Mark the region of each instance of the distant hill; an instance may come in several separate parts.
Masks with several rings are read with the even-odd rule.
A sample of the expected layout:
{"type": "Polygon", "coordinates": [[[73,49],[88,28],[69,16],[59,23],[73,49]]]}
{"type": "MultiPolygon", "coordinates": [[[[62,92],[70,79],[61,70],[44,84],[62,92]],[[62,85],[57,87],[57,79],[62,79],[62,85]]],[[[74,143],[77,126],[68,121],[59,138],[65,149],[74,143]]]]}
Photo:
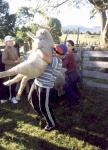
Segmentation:
{"type": "Polygon", "coordinates": [[[101,30],[100,26],[95,26],[91,28],[83,27],[85,26],[72,25],[66,25],[68,26],[64,26],[63,25],[62,30],[69,30],[67,29],[71,30],[76,29],[76,31],[79,27],[80,28],[80,32],[87,32],[85,31],[97,32],[101,30]]]}

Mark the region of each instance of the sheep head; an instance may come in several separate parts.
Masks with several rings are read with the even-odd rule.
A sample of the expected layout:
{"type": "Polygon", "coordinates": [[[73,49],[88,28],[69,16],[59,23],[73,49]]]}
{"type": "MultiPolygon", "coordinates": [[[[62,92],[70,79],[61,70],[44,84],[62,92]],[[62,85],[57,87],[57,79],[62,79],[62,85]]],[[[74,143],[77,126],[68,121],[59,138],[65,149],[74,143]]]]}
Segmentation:
{"type": "Polygon", "coordinates": [[[52,55],[54,44],[53,39],[49,31],[45,29],[39,29],[36,33],[36,35],[32,34],[31,32],[27,32],[27,35],[34,40],[34,45],[33,43],[34,47],[33,45],[33,50],[35,50],[39,48],[43,50],[45,53],[50,55],[51,57],[52,55]]]}

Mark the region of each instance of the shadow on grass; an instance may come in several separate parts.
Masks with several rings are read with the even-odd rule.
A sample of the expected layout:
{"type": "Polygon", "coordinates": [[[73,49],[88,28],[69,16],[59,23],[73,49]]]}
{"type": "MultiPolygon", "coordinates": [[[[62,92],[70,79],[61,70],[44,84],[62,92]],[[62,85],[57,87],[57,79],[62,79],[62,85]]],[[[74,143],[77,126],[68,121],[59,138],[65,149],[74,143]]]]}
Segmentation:
{"type": "MultiPolygon", "coordinates": [[[[87,142],[102,149],[102,150],[106,150],[108,147],[108,127],[107,129],[108,123],[108,117],[107,119],[108,110],[107,105],[108,107],[108,100],[107,100],[102,97],[102,98],[98,95],[93,95],[93,93],[86,94],[88,93],[84,92],[82,94],[82,98],[81,103],[77,106],[75,106],[70,109],[65,105],[59,105],[60,102],[52,103],[57,120],[58,124],[57,129],[60,133],[68,135],[70,135],[70,137],[75,137],[80,140],[83,141],[87,142]]],[[[18,105],[8,104],[2,106],[0,112],[0,116],[4,118],[5,119],[10,119],[10,121],[5,123],[0,124],[0,136],[3,136],[5,132],[9,132],[14,134],[18,136],[13,138],[12,137],[12,141],[23,145],[26,149],[36,149],[36,147],[39,147],[38,150],[48,150],[52,149],[57,150],[68,150],[68,149],[61,147],[59,147],[44,140],[37,137],[33,137],[24,133],[21,133],[14,131],[14,128],[17,128],[18,124],[17,121],[24,121],[24,125],[28,123],[34,126],[37,126],[35,118],[31,116],[32,114],[34,115],[35,113],[30,106],[27,101],[23,101],[28,98],[24,97],[23,99],[18,105]],[[29,117],[28,113],[31,114],[29,117]]],[[[6,135],[5,138],[8,141],[10,137],[6,135]]]]}
{"type": "MultiPolygon", "coordinates": [[[[2,133],[1,136],[1,138],[4,134],[4,132],[8,132],[13,134],[17,136],[16,137],[12,137],[8,135],[5,135],[5,140],[10,143],[11,140],[11,143],[15,143],[18,144],[18,147],[16,147],[20,149],[22,147],[23,149],[32,150],[38,149],[39,150],[69,150],[68,148],[60,147],[49,142],[39,138],[35,136],[31,136],[27,134],[18,132],[13,130],[15,129],[13,128],[16,128],[16,123],[13,124],[13,121],[10,121],[10,122],[0,125],[0,133],[2,133]]],[[[0,145],[0,150],[7,150],[1,146],[0,145]]]]}
{"type": "Polygon", "coordinates": [[[13,132],[16,136],[17,134],[17,137],[11,138],[10,136],[6,136],[6,140],[9,141],[10,138],[12,143],[13,142],[14,142],[21,146],[22,146],[28,150],[37,150],[35,149],[40,150],[70,150],[67,148],[61,147],[59,146],[58,148],[58,146],[47,141],[39,138],[35,136],[34,137],[26,134],[24,133],[20,133],[15,131],[13,132]]]}
{"type": "Polygon", "coordinates": [[[80,140],[87,142],[104,150],[108,149],[108,116],[107,118],[108,112],[108,97],[107,100],[105,96],[103,99],[103,96],[95,95],[93,91],[89,94],[85,92],[82,93],[82,98],[80,103],[78,106],[74,106],[70,109],[63,105],[61,110],[59,111],[59,107],[57,111],[55,112],[60,111],[59,112],[58,114],[57,112],[59,124],[58,128],[59,132],[64,134],[64,133],[71,136],[71,137],[75,137],[80,140]],[[65,115],[65,120],[64,118],[65,115]]]}
{"type": "MultiPolygon", "coordinates": [[[[92,133],[89,133],[93,131],[79,131],[82,129],[78,130],[73,127],[73,131],[72,129],[70,133],[70,131],[66,131],[65,129],[65,131],[61,130],[60,126],[58,129],[60,133],[64,134],[64,133],[71,136],[72,137],[76,138],[82,141],[84,141],[90,144],[100,148],[103,150],[107,150],[108,146],[108,139],[104,138],[106,137],[101,137],[97,135],[93,135],[92,133]]],[[[94,134],[96,134],[95,132],[94,134]]]]}
{"type": "MultiPolygon", "coordinates": [[[[39,138],[35,136],[31,136],[27,134],[15,131],[14,129],[17,128],[18,124],[17,121],[23,121],[24,118],[24,124],[28,123],[33,125],[36,126],[36,121],[33,119],[35,118],[29,117],[25,114],[22,115],[22,118],[20,113],[12,112],[10,111],[12,110],[5,110],[4,108],[4,112],[2,109],[2,113],[0,115],[2,115],[5,120],[6,119],[12,119],[7,122],[3,123],[0,124],[0,138],[4,137],[7,142],[11,141],[11,143],[15,143],[19,145],[19,150],[21,147],[25,149],[36,150],[34,149],[43,150],[70,150],[67,148],[61,147],[53,144],[49,142],[39,138]],[[17,137],[11,137],[11,134],[13,134],[17,137]],[[10,134],[10,136],[5,134],[6,133],[10,134]],[[12,117],[14,116],[20,116],[18,117],[12,117]],[[3,114],[4,114],[6,115],[3,116],[3,114]]],[[[5,150],[5,147],[4,149],[1,145],[0,150],[5,150]]]]}

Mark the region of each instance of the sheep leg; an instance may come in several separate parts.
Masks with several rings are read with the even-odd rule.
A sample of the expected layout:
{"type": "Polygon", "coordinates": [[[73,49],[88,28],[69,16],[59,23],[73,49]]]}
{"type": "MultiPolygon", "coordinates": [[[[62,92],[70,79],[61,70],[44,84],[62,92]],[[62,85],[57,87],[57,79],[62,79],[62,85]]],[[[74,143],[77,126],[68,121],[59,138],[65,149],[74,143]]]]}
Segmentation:
{"type": "Polygon", "coordinates": [[[63,84],[62,86],[61,84],[59,90],[60,88],[60,94],[63,95],[65,94],[65,92],[63,88],[63,84]]]}
{"type": "Polygon", "coordinates": [[[26,76],[25,75],[22,79],[21,84],[20,82],[20,87],[16,96],[16,99],[20,98],[21,95],[25,87],[27,82],[30,78],[29,78],[26,76]]]}
{"type": "Polygon", "coordinates": [[[28,66],[28,64],[25,60],[25,62],[23,62],[14,67],[13,67],[10,69],[6,71],[2,72],[0,72],[0,78],[2,78],[15,75],[20,74],[26,74],[24,73],[28,70],[26,70],[28,66]]]}
{"type": "Polygon", "coordinates": [[[34,34],[29,31],[25,33],[27,34],[27,35],[34,40],[36,38],[34,34]]]}
{"type": "Polygon", "coordinates": [[[25,75],[19,74],[18,75],[14,77],[14,78],[3,83],[4,85],[9,86],[20,81],[21,81],[24,76],[25,75]]]}
{"type": "Polygon", "coordinates": [[[58,96],[61,96],[61,94],[60,90],[59,85],[54,84],[56,85],[53,87],[57,90],[58,94],[58,96]]]}
{"type": "Polygon", "coordinates": [[[57,90],[58,92],[58,93],[59,98],[62,94],[61,95],[61,90],[59,86],[57,90]]]}

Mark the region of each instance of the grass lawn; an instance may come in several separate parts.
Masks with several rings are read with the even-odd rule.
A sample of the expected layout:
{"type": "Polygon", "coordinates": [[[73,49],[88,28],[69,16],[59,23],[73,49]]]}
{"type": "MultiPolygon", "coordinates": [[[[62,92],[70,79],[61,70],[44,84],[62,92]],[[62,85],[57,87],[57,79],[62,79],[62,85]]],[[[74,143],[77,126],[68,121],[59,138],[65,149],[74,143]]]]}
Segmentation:
{"type": "Polygon", "coordinates": [[[50,132],[44,131],[45,122],[44,118],[40,124],[35,120],[36,115],[34,111],[29,104],[27,100],[27,96],[23,95],[22,99],[19,103],[15,105],[10,103],[1,104],[0,107],[0,150],[107,150],[108,148],[108,97],[107,92],[95,90],[95,91],[90,88],[86,88],[81,91],[81,100],[80,105],[74,106],[70,109],[67,107],[66,98],[61,106],[62,99],[58,101],[51,103],[56,117],[58,124],[56,129],[50,132]]]}
{"type": "MultiPolygon", "coordinates": [[[[88,44],[89,45],[93,45],[101,43],[100,42],[100,36],[98,35],[90,35],[80,34],[79,37],[79,42],[80,44],[83,43],[83,42],[88,44]]],[[[73,40],[76,45],[77,38],[77,34],[68,34],[67,40],[73,40]]],[[[62,34],[61,38],[60,36],[60,41],[64,43],[65,38],[66,36],[66,34],[62,34]]]]}

